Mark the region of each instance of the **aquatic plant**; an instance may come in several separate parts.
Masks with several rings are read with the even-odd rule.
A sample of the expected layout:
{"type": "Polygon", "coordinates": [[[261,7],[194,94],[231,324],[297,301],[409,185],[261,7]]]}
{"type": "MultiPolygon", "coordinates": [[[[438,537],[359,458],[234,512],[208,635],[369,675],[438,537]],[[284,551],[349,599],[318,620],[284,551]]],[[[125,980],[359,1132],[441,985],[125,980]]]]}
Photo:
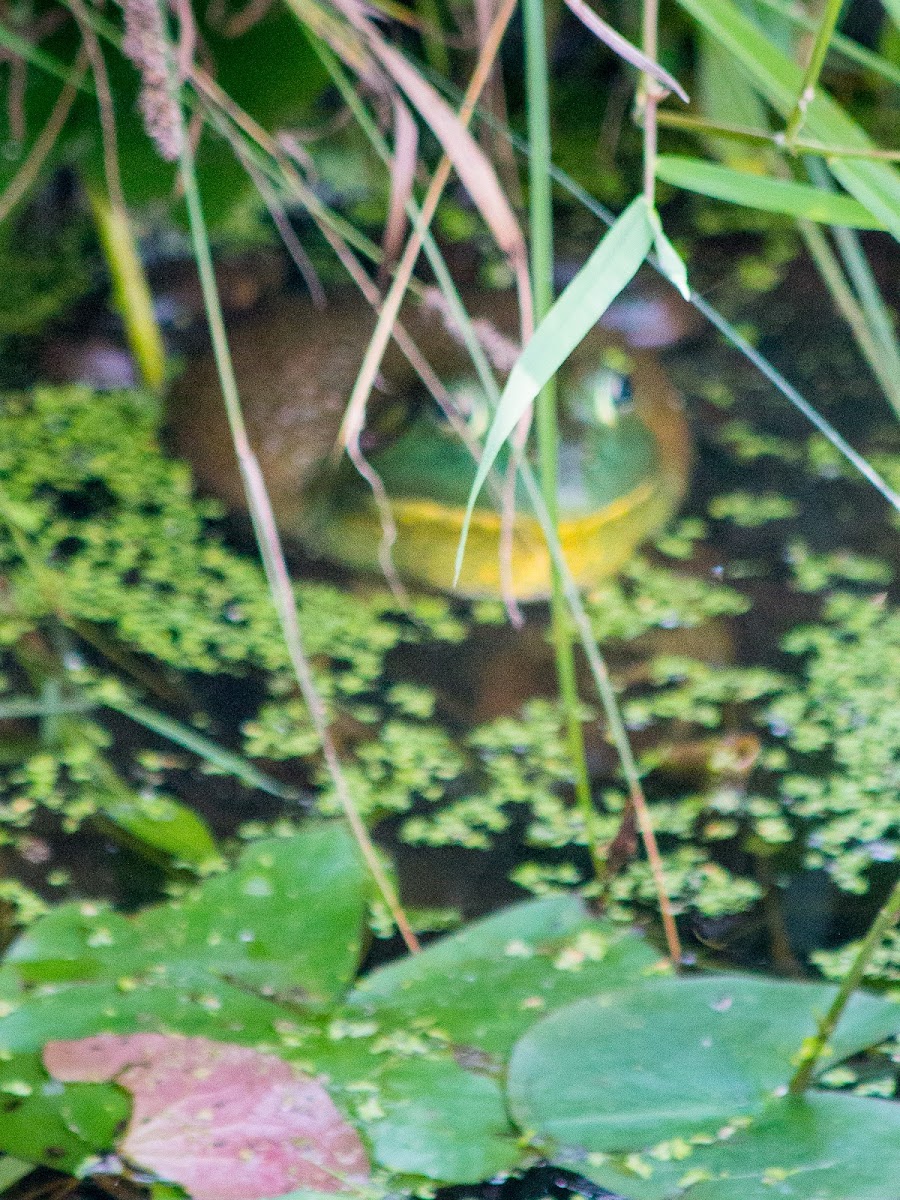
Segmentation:
{"type": "MultiPolygon", "coordinates": [[[[255,841],[232,866],[180,898],[126,917],[98,904],[70,903],[53,908],[10,947],[2,964],[0,1145],[23,1167],[39,1162],[72,1172],[86,1171],[93,1155],[116,1149],[211,1200],[222,1194],[214,1175],[196,1173],[212,1148],[247,1197],[290,1186],[290,1176],[273,1175],[279,1126],[290,1112],[299,1125],[290,1170],[311,1170],[324,1152],[323,1135],[304,1137],[303,1106],[289,1106],[284,1088],[314,1076],[330,1097],[329,1120],[343,1120],[342,1145],[354,1136],[353,1171],[337,1169],[326,1190],[365,1198],[483,1179],[545,1157],[638,1199],[693,1194],[704,1200],[765,1193],[772,1180],[816,1181],[796,1196],[848,1195],[875,1200],[898,1168],[895,1114],[885,1100],[813,1090],[788,1100],[776,1093],[786,1081],[792,1054],[814,1025],[810,1013],[836,996],[833,987],[712,974],[678,979],[634,931],[592,918],[575,897],[547,898],[506,909],[432,944],[421,954],[357,976],[370,885],[353,840],[333,821],[255,841]],[[227,1094],[242,1079],[242,1112],[270,1097],[279,1114],[243,1133],[229,1124],[227,1094]],[[148,1054],[161,1057],[167,1086],[140,1079],[148,1054]],[[102,1056],[118,1061],[114,1084],[102,1056]],[[190,1103],[201,1079],[208,1094],[190,1103]]],[[[856,995],[816,1066],[819,1072],[898,1033],[900,1016],[896,1000],[856,995]]]]}
{"type": "MultiPolygon", "coordinates": [[[[110,761],[111,735],[95,717],[115,711],[195,755],[210,769],[228,772],[279,797],[301,794],[254,769],[251,763],[205,735],[207,718],[196,712],[194,727],[178,718],[199,706],[184,673],[231,674],[250,682],[255,673],[274,695],[290,695],[288,661],[262,573],[251,561],[227,548],[214,531],[215,505],[195,500],[186,467],[163,456],[157,440],[159,405],[146,394],[47,388],[6,398],[0,418],[3,446],[0,463],[5,485],[0,551],[6,574],[0,625],[7,695],[0,712],[9,723],[9,754],[2,770],[4,798],[0,819],[8,839],[20,842],[40,806],[59,813],[66,829],[76,829],[85,818],[100,814],[146,845],[196,867],[216,854],[205,824],[132,766],[128,782],[110,761]],[[176,710],[178,717],[159,712],[159,697],[176,710]],[[23,734],[15,723],[38,721],[23,734]]],[[[315,631],[310,646],[329,705],[370,723],[393,712],[400,718],[423,703],[411,687],[376,697],[387,653],[405,641],[461,637],[462,626],[443,602],[425,598],[406,614],[385,594],[356,598],[329,586],[299,585],[299,600],[315,631]]],[[[271,757],[317,757],[318,745],[306,717],[288,697],[289,729],[270,728],[280,747],[271,757]]],[[[268,710],[263,707],[254,745],[266,754],[263,734],[268,710]]]]}

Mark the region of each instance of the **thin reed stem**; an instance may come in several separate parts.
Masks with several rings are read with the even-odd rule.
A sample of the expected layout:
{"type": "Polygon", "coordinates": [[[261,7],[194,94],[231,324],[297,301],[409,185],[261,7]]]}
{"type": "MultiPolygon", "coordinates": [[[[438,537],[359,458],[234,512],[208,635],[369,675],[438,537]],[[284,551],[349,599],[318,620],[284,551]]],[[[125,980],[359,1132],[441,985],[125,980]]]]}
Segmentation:
{"type": "MultiPolygon", "coordinates": [[[[553,271],[554,267],[552,189],[549,171],[551,148],[544,0],[524,0],[523,7],[528,134],[531,151],[529,159],[529,213],[532,284],[536,324],[541,321],[553,304],[553,271]]],[[[598,842],[596,813],[591,793],[582,726],[573,638],[560,569],[554,560],[551,566],[551,618],[558,684],[565,717],[567,741],[574,778],[576,800],[581,814],[596,876],[602,878],[605,867],[598,842]]],[[[558,526],[558,448],[556,380],[552,378],[541,391],[535,403],[540,489],[549,522],[555,531],[558,526]]]]}
{"type": "Polygon", "coordinates": [[[825,1017],[819,1021],[816,1035],[807,1041],[802,1050],[797,1068],[789,1086],[790,1094],[800,1095],[809,1087],[816,1067],[824,1052],[853,993],[863,980],[866,968],[887,933],[900,917],[900,881],[899,879],[862,942],[851,967],[843,981],[825,1017]]]}
{"type": "MultiPolygon", "coordinates": [[[[187,207],[191,237],[225,406],[259,550],[295,676],[322,748],[324,760],[339,802],[374,883],[410,953],[421,949],[354,801],[331,733],[326,707],[316,685],[303,642],[292,586],[262,473],[248,439],[222,313],[196,175],[192,145],[183,128],[180,85],[174,65],[171,43],[167,40],[166,51],[168,87],[182,120],[179,162],[187,207]]],[[[168,14],[160,7],[164,23],[168,14]]]]}
{"type": "MultiPolygon", "coordinates": [[[[651,75],[644,73],[642,77],[640,107],[642,114],[643,136],[643,190],[648,209],[655,209],[655,183],[658,134],[657,127],[657,111],[659,102],[665,93],[651,75]]],[[[642,15],[642,50],[649,59],[656,60],[658,52],[658,0],[643,0],[642,15]]]]}
{"type": "Polygon", "coordinates": [[[767,146],[796,155],[803,154],[826,158],[849,158],[893,162],[900,162],[900,150],[891,150],[875,147],[848,147],[829,145],[796,137],[791,144],[787,144],[784,132],[759,130],[723,122],[718,122],[666,109],[658,110],[657,119],[658,124],[666,127],[684,129],[699,134],[732,140],[751,145],[767,146]]]}
{"type": "Polygon", "coordinates": [[[784,135],[787,145],[791,145],[802,127],[806,117],[806,113],[815,96],[815,92],[828,50],[829,45],[839,18],[844,0],[826,0],[825,8],[817,29],[815,39],[809,61],[792,111],[785,126],[784,135]]]}
{"type": "Polygon", "coordinates": [[[127,341],[143,381],[153,392],[161,391],[166,379],[166,356],[164,343],[155,312],[151,293],[126,209],[110,199],[100,187],[85,181],[84,185],[105,259],[112,279],[114,301],[124,323],[127,341]]]}

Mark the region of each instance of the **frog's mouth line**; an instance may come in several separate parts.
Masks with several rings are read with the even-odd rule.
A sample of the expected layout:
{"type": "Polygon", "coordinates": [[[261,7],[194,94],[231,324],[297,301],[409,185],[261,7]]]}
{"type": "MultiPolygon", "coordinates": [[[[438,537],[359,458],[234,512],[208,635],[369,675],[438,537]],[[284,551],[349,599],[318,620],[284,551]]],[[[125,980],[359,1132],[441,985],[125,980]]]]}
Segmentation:
{"type": "MultiPolygon", "coordinates": [[[[658,481],[647,480],[597,512],[570,518],[561,517],[559,522],[560,536],[565,539],[575,535],[592,538],[606,525],[620,520],[636,509],[651,501],[658,491],[658,481]]],[[[465,513],[464,507],[450,506],[428,499],[404,499],[391,499],[391,507],[398,526],[434,526],[446,531],[449,527],[461,530],[465,513]]],[[[480,532],[498,538],[502,527],[502,515],[496,511],[477,508],[471,517],[470,532],[476,535],[480,532]]],[[[539,523],[532,515],[518,512],[515,520],[514,537],[528,547],[536,539],[543,545],[544,535],[539,523]]]]}

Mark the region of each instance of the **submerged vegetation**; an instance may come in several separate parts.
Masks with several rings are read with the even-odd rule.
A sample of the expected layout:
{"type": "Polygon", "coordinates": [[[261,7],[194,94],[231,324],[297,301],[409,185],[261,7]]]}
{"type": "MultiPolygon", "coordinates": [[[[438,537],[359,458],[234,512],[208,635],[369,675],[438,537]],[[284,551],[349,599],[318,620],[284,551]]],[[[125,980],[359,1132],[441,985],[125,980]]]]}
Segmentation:
{"type": "MultiPolygon", "coordinates": [[[[0,23],[9,128],[0,173],[0,349],[0,856],[0,1185],[33,1196],[46,1168],[92,1186],[221,1200],[345,1193],[368,1200],[553,1168],[549,1191],[642,1200],[897,1200],[900,938],[900,617],[895,590],[900,366],[889,287],[900,224],[899,153],[887,144],[896,116],[897,4],[866,6],[866,42],[842,6],[696,0],[629,6],[514,6],[291,1],[247,6],[9,4],[0,23]],[[300,271],[306,320],[350,279],[374,310],[371,340],[327,379],[324,324],[287,391],[325,394],[323,424],[285,466],[289,499],[339,514],[316,543],[306,517],[291,528],[265,488],[282,465],[261,446],[321,414],[297,404],[244,420],[213,258],[278,238],[300,271]],[[214,484],[233,442],[240,477],[218,491],[249,511],[255,551],[238,516],[206,496],[171,449],[170,344],[193,351],[186,294],[199,291],[227,417],[227,440],[200,417],[214,484]],[[662,408],[648,418],[640,354],[675,341],[672,324],[694,341],[665,355],[695,432],[695,482],[680,519],[661,530],[689,470],[683,418],[661,373],[662,408]],[[151,285],[189,244],[198,277],[154,306],[151,285]],[[625,290],[649,263],[680,308],[625,290]],[[454,553],[464,595],[407,593],[410,580],[451,577],[454,553]],[[576,373],[601,316],[623,341],[576,373]],[[447,260],[483,286],[466,311],[447,260]],[[97,278],[102,259],[120,321],[114,337],[97,278]],[[441,377],[440,338],[473,363],[441,377]],[[514,288],[519,332],[490,313],[514,288]],[[452,534],[438,574],[426,528],[452,534]],[[522,549],[525,524],[541,558],[538,587],[520,586],[539,555],[522,549]],[[466,573],[485,548],[498,554],[477,587],[466,573]],[[696,311],[743,357],[701,337],[696,311]],[[385,579],[352,576],[345,567],[378,562],[385,579]],[[90,346],[115,359],[108,376],[91,364],[90,346]],[[708,282],[734,325],[701,297],[708,282]],[[392,388],[392,343],[406,363],[392,388]],[[549,612],[516,601],[549,593],[549,612]],[[656,541],[614,570],[648,532],[656,541]],[[602,541],[621,517],[623,546],[602,541]]],[[[267,283],[233,306],[266,328],[267,283]]]]}

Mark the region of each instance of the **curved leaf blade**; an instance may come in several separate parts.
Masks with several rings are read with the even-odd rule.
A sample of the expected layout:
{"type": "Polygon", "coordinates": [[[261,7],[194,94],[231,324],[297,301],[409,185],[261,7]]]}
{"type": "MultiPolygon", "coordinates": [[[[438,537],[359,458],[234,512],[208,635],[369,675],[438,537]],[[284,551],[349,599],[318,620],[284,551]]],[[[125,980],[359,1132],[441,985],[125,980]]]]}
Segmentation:
{"type": "Polygon", "coordinates": [[[524,414],[542,389],[636,273],[645,259],[653,241],[654,232],[647,204],[642,196],[634,200],[608,231],[586,263],[556,301],[517,360],[509,376],[490,428],[468,502],[455,564],[454,583],[459,579],[468,530],[478,496],[501,449],[524,414]]]}

